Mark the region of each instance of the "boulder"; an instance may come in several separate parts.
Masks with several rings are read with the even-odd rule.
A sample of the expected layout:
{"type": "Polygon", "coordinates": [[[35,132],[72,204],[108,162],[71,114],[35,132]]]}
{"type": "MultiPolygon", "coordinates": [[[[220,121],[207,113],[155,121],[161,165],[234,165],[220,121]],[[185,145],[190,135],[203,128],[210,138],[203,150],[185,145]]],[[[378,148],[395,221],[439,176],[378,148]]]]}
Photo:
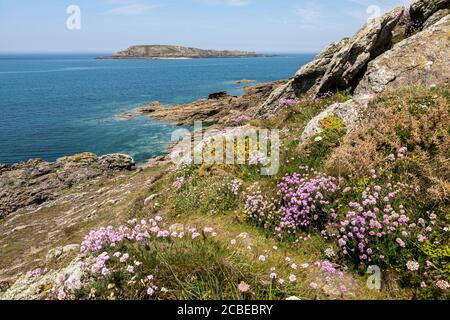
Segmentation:
{"type": "Polygon", "coordinates": [[[220,91],[222,92],[218,92],[209,94],[208,99],[212,100],[216,100],[228,97],[228,98],[233,97],[226,92],[224,91],[220,91]]]}
{"type": "Polygon", "coordinates": [[[85,257],[79,254],[75,259],[70,262],[68,266],[58,270],[51,270],[37,277],[27,274],[21,276],[4,292],[0,292],[0,300],[33,300],[56,299],[61,292],[68,293],[72,293],[81,288],[84,282],[88,279],[90,271],[90,266],[96,261],[91,257],[85,257]]]}
{"type": "Polygon", "coordinates": [[[321,132],[322,128],[320,124],[322,120],[330,116],[334,116],[341,119],[344,123],[348,132],[357,126],[360,121],[361,110],[365,110],[368,104],[369,98],[366,99],[362,99],[356,100],[352,99],[347,101],[343,103],[337,103],[333,104],[328,107],[322,112],[311,120],[307,125],[304,130],[300,138],[300,142],[304,141],[310,137],[321,132]]]}
{"type": "Polygon", "coordinates": [[[379,94],[388,89],[393,89],[405,86],[412,85],[430,86],[449,83],[450,73],[450,44],[448,37],[450,30],[450,15],[447,15],[434,25],[406,39],[399,43],[393,48],[370,62],[366,73],[358,85],[355,91],[355,96],[379,94]]]}

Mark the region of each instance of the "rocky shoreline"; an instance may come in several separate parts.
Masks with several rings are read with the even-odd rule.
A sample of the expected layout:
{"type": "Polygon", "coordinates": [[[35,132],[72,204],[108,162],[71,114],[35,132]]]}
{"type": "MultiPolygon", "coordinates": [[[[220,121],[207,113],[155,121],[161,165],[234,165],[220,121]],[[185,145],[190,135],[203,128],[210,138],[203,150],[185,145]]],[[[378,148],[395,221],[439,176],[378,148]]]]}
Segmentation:
{"type": "Polygon", "coordinates": [[[22,208],[30,206],[38,206],[48,201],[56,199],[65,190],[79,183],[88,181],[106,175],[123,171],[130,171],[135,169],[135,165],[134,161],[130,156],[122,154],[112,154],[99,157],[91,153],[83,153],[75,155],[61,158],[53,162],[48,162],[38,159],[33,159],[26,162],[10,165],[0,164],[0,219],[22,208]]]}
{"type": "Polygon", "coordinates": [[[179,125],[192,125],[194,121],[202,121],[209,125],[228,126],[240,125],[239,117],[244,116],[251,117],[262,103],[268,98],[271,92],[285,83],[285,80],[271,82],[258,84],[251,86],[243,87],[244,94],[240,96],[234,96],[224,92],[211,93],[208,98],[195,101],[191,103],[172,106],[164,106],[157,102],[153,102],[148,105],[137,110],[139,114],[147,115],[153,118],[170,122],[179,125]]]}

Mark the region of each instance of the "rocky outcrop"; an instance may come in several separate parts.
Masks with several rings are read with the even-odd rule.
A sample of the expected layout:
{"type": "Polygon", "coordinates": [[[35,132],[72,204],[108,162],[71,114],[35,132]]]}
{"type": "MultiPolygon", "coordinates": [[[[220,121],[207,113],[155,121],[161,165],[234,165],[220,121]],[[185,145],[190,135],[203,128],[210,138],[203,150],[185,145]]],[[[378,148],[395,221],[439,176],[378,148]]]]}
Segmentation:
{"type": "Polygon", "coordinates": [[[54,300],[65,291],[69,291],[73,292],[82,288],[83,280],[89,276],[89,267],[93,263],[92,258],[87,258],[79,254],[67,267],[56,271],[52,270],[42,275],[36,276],[28,274],[19,277],[8,290],[3,293],[0,293],[0,300],[35,300],[52,299],[54,300]]]}
{"type": "Polygon", "coordinates": [[[117,154],[107,155],[100,157],[90,153],[84,153],[82,154],[61,158],[55,162],[51,163],[41,160],[30,160],[26,162],[8,166],[3,164],[0,171],[0,217],[3,217],[21,208],[32,205],[39,205],[49,200],[53,200],[59,195],[61,191],[83,181],[91,179],[110,173],[125,170],[132,170],[134,167],[134,160],[128,155],[117,154]]]}
{"type": "Polygon", "coordinates": [[[273,92],[266,102],[264,103],[258,111],[258,116],[264,116],[274,112],[277,108],[277,104],[280,99],[293,98],[303,95],[317,96],[321,93],[343,89],[354,88],[365,71],[368,63],[391,47],[392,33],[400,18],[404,8],[398,8],[387,14],[372,20],[366,24],[350,39],[344,39],[340,42],[329,46],[311,62],[300,69],[290,81],[284,86],[273,92]]]}
{"type": "Polygon", "coordinates": [[[423,26],[423,29],[425,29],[433,25],[443,18],[449,14],[450,14],[450,9],[442,9],[436,12],[426,20],[423,26]]]}
{"type": "Polygon", "coordinates": [[[328,107],[307,125],[301,137],[301,141],[321,131],[320,120],[330,115],[341,118],[349,129],[355,127],[369,102],[374,96],[387,90],[410,85],[419,85],[426,86],[448,84],[450,71],[450,51],[448,38],[449,30],[449,8],[450,0],[419,0],[414,2],[410,8],[397,8],[390,12],[369,22],[351,38],[345,38],[338,43],[331,44],[311,62],[303,67],[285,84],[274,90],[257,111],[256,116],[266,117],[278,111],[280,100],[298,98],[304,95],[308,97],[316,97],[323,93],[342,89],[354,91],[354,98],[344,103],[336,103],[328,107]],[[401,41],[392,46],[394,30],[403,33],[396,36],[401,41]],[[409,26],[414,27],[414,32],[408,31],[409,26]]]}
{"type": "Polygon", "coordinates": [[[114,53],[112,56],[98,57],[98,59],[160,59],[167,58],[165,59],[176,58],[207,58],[230,57],[255,57],[259,56],[257,53],[244,51],[230,51],[226,50],[222,51],[214,50],[206,50],[181,46],[167,45],[139,45],[135,46],[132,46],[125,50],[114,53]]]}
{"type": "Polygon", "coordinates": [[[413,3],[410,8],[409,13],[412,21],[418,24],[422,25],[433,15],[437,12],[441,10],[450,8],[450,0],[418,0],[413,3]]]}
{"type": "Polygon", "coordinates": [[[447,15],[434,25],[406,39],[399,43],[392,49],[370,62],[366,73],[355,90],[355,96],[378,94],[388,90],[410,85],[418,85],[427,86],[445,84],[449,82],[450,72],[450,44],[449,40],[450,24],[450,15],[447,15]]]}
{"type": "Polygon", "coordinates": [[[307,92],[318,86],[320,80],[326,72],[331,62],[334,55],[343,47],[348,43],[349,39],[345,38],[340,43],[332,43],[311,62],[302,67],[295,75],[295,76],[286,83],[273,91],[258,111],[258,115],[265,115],[276,112],[278,106],[278,102],[282,99],[294,98],[299,94],[307,92]]]}
{"type": "MultiPolygon", "coordinates": [[[[323,118],[332,115],[341,118],[349,130],[356,127],[360,122],[362,116],[372,98],[386,91],[402,87],[415,85],[426,86],[444,85],[449,83],[450,71],[450,44],[448,40],[450,29],[450,15],[444,15],[447,10],[439,10],[441,1],[426,1],[431,9],[422,9],[424,17],[428,18],[430,24],[432,19],[437,20],[439,16],[442,18],[432,25],[428,25],[414,35],[398,43],[392,48],[370,61],[364,74],[355,89],[353,98],[347,102],[334,104],[328,107],[321,113],[310,121],[306,127],[301,137],[301,141],[321,131],[320,122],[323,118]]],[[[415,4],[422,4],[416,8],[424,8],[423,1],[419,1],[415,4]]]]}
{"type": "Polygon", "coordinates": [[[146,114],[154,118],[172,122],[181,125],[185,124],[192,125],[194,121],[203,121],[210,124],[233,125],[236,119],[243,114],[251,115],[255,113],[257,109],[269,96],[272,91],[285,83],[283,80],[270,83],[264,83],[243,88],[245,92],[242,96],[234,96],[221,92],[209,95],[208,99],[202,99],[189,104],[184,104],[167,107],[162,106],[158,103],[153,103],[146,107],[139,109],[140,113],[146,114]]]}

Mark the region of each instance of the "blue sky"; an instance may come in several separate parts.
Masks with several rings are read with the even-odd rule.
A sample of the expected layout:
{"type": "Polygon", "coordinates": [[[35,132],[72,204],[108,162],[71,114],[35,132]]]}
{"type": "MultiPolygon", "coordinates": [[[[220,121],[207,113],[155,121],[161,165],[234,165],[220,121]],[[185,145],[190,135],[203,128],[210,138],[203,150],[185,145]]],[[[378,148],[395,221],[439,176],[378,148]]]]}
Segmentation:
{"type": "Polygon", "coordinates": [[[351,35],[373,14],[385,12],[399,5],[409,4],[410,0],[226,0],[35,0],[0,0],[0,52],[84,52],[107,53],[123,49],[134,44],[174,44],[211,49],[230,49],[253,50],[261,52],[317,52],[329,43],[351,35]],[[67,30],[66,23],[68,16],[66,10],[69,5],[77,5],[81,10],[81,30],[67,30]]]}

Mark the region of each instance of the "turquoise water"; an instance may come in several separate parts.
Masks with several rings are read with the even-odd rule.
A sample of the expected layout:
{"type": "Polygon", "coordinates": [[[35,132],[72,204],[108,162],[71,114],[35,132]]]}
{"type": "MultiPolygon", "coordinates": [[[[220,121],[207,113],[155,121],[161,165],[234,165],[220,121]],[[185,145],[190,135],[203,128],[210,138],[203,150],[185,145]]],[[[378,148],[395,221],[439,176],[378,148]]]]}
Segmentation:
{"type": "Polygon", "coordinates": [[[288,78],[303,65],[312,59],[313,55],[303,54],[256,58],[173,60],[95,60],[95,55],[0,55],[0,163],[12,163],[37,158],[53,161],[59,157],[82,152],[92,152],[99,155],[118,152],[131,154],[139,164],[152,157],[163,154],[175,127],[171,124],[140,116],[128,121],[120,121],[116,115],[155,101],[165,104],[187,103],[205,97],[211,92],[226,91],[232,94],[241,94],[242,85],[233,84],[233,80],[250,79],[262,82],[288,78]]]}

